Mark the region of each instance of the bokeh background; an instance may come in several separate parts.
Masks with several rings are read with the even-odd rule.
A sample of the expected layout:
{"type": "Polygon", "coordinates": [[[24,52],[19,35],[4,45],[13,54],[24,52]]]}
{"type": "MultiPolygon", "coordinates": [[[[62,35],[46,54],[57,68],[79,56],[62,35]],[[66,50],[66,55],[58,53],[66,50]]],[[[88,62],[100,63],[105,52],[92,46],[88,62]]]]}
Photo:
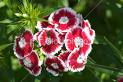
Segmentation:
{"type": "Polygon", "coordinates": [[[122,78],[123,74],[123,0],[0,0],[0,82],[117,82],[117,79],[122,78]],[[67,6],[73,8],[76,12],[82,14],[83,18],[89,20],[91,24],[91,27],[95,30],[96,34],[96,39],[93,45],[93,49],[89,56],[88,62],[85,69],[81,72],[75,73],[69,72],[59,75],[61,76],[55,77],[50,74],[44,69],[43,70],[40,76],[36,77],[33,76],[28,73],[19,63],[13,52],[13,46],[14,40],[16,35],[20,34],[25,29],[30,27],[30,28],[35,30],[36,21],[41,20],[42,20],[42,17],[49,14],[55,10],[62,7],[66,7],[67,6]]]}

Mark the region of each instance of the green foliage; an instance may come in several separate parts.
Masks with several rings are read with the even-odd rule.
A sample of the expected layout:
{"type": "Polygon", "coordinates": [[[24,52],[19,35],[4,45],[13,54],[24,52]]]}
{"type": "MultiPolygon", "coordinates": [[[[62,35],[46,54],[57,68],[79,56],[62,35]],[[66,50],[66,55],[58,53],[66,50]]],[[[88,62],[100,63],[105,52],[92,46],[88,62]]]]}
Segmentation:
{"type": "MultiPolygon", "coordinates": [[[[123,0],[100,0],[102,1],[94,0],[1,0],[0,3],[0,56],[0,81],[3,82],[116,82],[119,77],[123,76],[123,20],[122,22],[123,16],[123,0]],[[16,35],[20,34],[23,30],[27,28],[32,30],[35,31],[36,22],[39,20],[42,21],[44,16],[49,14],[56,9],[60,8],[61,7],[72,7],[76,11],[84,16],[82,17],[84,18],[88,18],[91,23],[92,28],[96,31],[96,39],[94,43],[92,52],[90,54],[86,68],[81,72],[77,73],[67,72],[69,73],[64,73],[57,77],[54,77],[50,74],[44,69],[42,69],[42,72],[40,76],[36,77],[30,75],[23,67],[19,65],[19,62],[17,62],[17,58],[15,58],[13,51],[13,46],[14,40],[16,35]]],[[[44,59],[42,53],[38,52],[42,58],[40,59],[44,59]]]]}

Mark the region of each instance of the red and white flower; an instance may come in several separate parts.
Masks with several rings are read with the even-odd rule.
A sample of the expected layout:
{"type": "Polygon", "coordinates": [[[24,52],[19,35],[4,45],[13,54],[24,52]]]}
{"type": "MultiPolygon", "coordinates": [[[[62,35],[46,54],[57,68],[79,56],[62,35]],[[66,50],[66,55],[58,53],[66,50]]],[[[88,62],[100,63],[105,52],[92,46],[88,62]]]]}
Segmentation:
{"type": "Polygon", "coordinates": [[[58,35],[56,31],[52,29],[53,30],[43,30],[39,36],[38,38],[39,46],[41,46],[41,49],[42,53],[46,55],[47,56],[52,56],[58,52],[60,49],[61,51],[62,44],[59,44],[58,39],[58,35]]]}
{"type": "Polygon", "coordinates": [[[67,71],[67,70],[66,66],[62,60],[55,56],[54,57],[46,58],[45,62],[46,70],[55,76],[58,76],[60,72],[62,72],[67,71]]]}
{"type": "Polygon", "coordinates": [[[92,44],[95,38],[95,31],[92,29],[90,24],[88,20],[83,20],[81,23],[81,25],[83,29],[83,30],[89,38],[91,41],[92,44]]]}
{"type": "Polygon", "coordinates": [[[67,67],[68,67],[70,71],[74,72],[78,72],[83,70],[85,67],[86,62],[87,58],[88,57],[84,56],[83,52],[81,52],[79,48],[75,48],[70,54],[68,57],[67,63],[67,67]]]}
{"type": "Polygon", "coordinates": [[[41,72],[42,67],[41,69],[42,61],[40,61],[38,56],[33,50],[32,53],[24,58],[19,60],[21,65],[25,67],[24,68],[28,70],[30,74],[35,75],[33,76],[38,76],[41,72]]]}
{"type": "Polygon", "coordinates": [[[57,31],[61,33],[63,32],[67,32],[70,28],[74,28],[72,27],[78,25],[79,21],[78,23],[78,19],[75,11],[70,8],[62,8],[52,13],[51,14],[49,17],[48,21],[50,22],[48,23],[55,25],[57,31]]]}
{"type": "Polygon", "coordinates": [[[33,48],[33,37],[32,33],[28,30],[26,30],[23,34],[17,37],[16,38],[14,48],[14,52],[17,58],[21,58],[21,59],[27,56],[32,52],[33,48]]]}
{"type": "Polygon", "coordinates": [[[76,48],[80,48],[84,46],[85,45],[89,45],[91,41],[89,39],[86,34],[82,29],[82,27],[81,29],[78,25],[78,27],[72,29],[68,31],[65,37],[65,44],[66,48],[68,51],[72,51],[76,48]]]}

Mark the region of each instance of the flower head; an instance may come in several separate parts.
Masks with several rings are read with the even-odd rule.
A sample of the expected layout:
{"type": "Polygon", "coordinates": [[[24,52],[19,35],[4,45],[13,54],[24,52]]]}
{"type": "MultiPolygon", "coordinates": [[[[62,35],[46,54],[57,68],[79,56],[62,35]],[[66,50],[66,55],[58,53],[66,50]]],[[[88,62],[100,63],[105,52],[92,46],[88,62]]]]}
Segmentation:
{"type": "Polygon", "coordinates": [[[32,52],[33,48],[33,37],[32,33],[28,30],[27,29],[24,33],[23,31],[23,34],[17,37],[16,38],[14,48],[14,52],[17,58],[23,58],[27,56],[32,52]]]}
{"type": "Polygon", "coordinates": [[[80,48],[84,46],[85,45],[89,45],[90,41],[86,34],[80,27],[75,27],[77,28],[74,28],[68,31],[65,37],[65,44],[66,48],[68,51],[72,51],[76,48],[80,48]]]}
{"type": "Polygon", "coordinates": [[[70,71],[74,72],[78,72],[83,70],[85,68],[86,60],[87,59],[82,52],[79,52],[81,51],[77,48],[73,50],[68,57],[67,63],[67,67],[68,67],[70,71]]]}
{"type": "Polygon", "coordinates": [[[62,44],[59,44],[58,39],[58,35],[56,31],[54,30],[43,30],[41,34],[39,36],[38,40],[40,47],[41,45],[41,49],[42,53],[43,53],[47,56],[52,56],[58,52],[61,48],[62,46],[62,44]]]}
{"type": "Polygon", "coordinates": [[[62,8],[52,13],[49,17],[49,19],[48,19],[51,24],[55,25],[55,26],[58,32],[59,30],[60,34],[62,32],[67,32],[70,28],[74,28],[72,27],[78,25],[78,19],[75,11],[74,11],[70,8],[62,8]]]}
{"type": "Polygon", "coordinates": [[[25,67],[24,68],[28,70],[30,73],[31,74],[35,76],[38,76],[41,72],[41,67],[42,61],[40,61],[38,56],[33,50],[32,53],[24,58],[19,60],[21,65],[25,67]]]}
{"type": "Polygon", "coordinates": [[[67,71],[66,67],[63,61],[57,57],[55,55],[54,57],[48,58],[46,58],[45,62],[46,70],[55,76],[58,76],[60,72],[62,72],[67,71]]]}

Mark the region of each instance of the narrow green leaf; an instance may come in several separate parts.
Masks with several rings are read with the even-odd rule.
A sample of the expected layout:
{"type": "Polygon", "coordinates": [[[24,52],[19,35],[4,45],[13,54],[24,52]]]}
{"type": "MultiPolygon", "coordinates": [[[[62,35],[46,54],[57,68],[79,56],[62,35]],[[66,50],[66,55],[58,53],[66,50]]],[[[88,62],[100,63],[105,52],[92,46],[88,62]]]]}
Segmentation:
{"type": "Polygon", "coordinates": [[[121,62],[123,63],[123,53],[115,46],[105,37],[104,38],[105,40],[109,45],[116,54],[114,54],[120,61],[121,62]]]}
{"type": "Polygon", "coordinates": [[[0,51],[1,51],[13,44],[14,43],[8,43],[10,44],[6,44],[0,45],[0,51]]]}
{"type": "Polygon", "coordinates": [[[91,60],[89,59],[87,64],[85,65],[88,67],[95,69],[97,71],[103,72],[111,75],[119,75],[117,76],[121,75],[119,76],[123,75],[123,69],[116,68],[107,66],[101,65],[95,63],[91,60]]]}
{"type": "Polygon", "coordinates": [[[97,34],[95,41],[94,39],[94,44],[101,44],[106,45],[107,43],[105,41],[103,36],[98,36],[97,34]]]}
{"type": "Polygon", "coordinates": [[[0,21],[0,23],[12,23],[12,21],[8,19],[3,19],[5,20],[0,21]]]}

